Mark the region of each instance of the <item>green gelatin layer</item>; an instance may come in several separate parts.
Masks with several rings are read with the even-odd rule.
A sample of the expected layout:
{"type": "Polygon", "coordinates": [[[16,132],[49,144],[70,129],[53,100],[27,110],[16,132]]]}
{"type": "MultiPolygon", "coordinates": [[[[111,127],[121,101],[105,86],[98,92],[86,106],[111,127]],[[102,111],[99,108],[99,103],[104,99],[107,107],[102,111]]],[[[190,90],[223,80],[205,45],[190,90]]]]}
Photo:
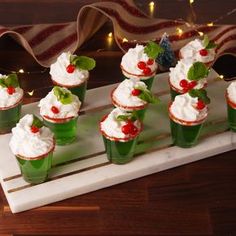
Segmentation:
{"type": "Polygon", "coordinates": [[[53,152],[50,152],[47,156],[42,158],[43,159],[35,160],[29,160],[21,159],[20,157],[16,157],[21,171],[22,175],[26,182],[28,182],[32,184],[38,184],[46,181],[48,176],[49,170],[51,169],[53,152]]]}
{"type": "Polygon", "coordinates": [[[178,92],[174,90],[170,87],[170,91],[171,99],[173,102],[175,98],[178,94],[179,95],[181,94],[179,93],[178,92]]]}
{"type": "Polygon", "coordinates": [[[9,133],[13,127],[15,127],[20,118],[21,108],[21,104],[20,104],[15,107],[11,108],[7,110],[0,110],[0,134],[9,133]]]}
{"type": "Polygon", "coordinates": [[[185,126],[177,123],[172,120],[170,120],[171,133],[172,135],[173,144],[180,147],[187,148],[191,147],[197,144],[197,142],[200,132],[202,125],[203,124],[200,124],[192,126],[185,126]]]}
{"type": "Polygon", "coordinates": [[[145,109],[139,110],[136,111],[137,116],[139,120],[143,121],[145,116],[146,111],[146,107],[145,109]]]}
{"type": "Polygon", "coordinates": [[[56,144],[59,145],[65,145],[73,142],[77,137],[77,125],[78,115],[77,117],[70,120],[64,123],[54,123],[44,119],[44,123],[54,134],[56,140],[56,144]]]}
{"type": "Polygon", "coordinates": [[[87,88],[87,81],[85,82],[79,86],[77,87],[68,88],[74,95],[78,96],[80,101],[81,101],[82,104],[83,102],[84,101],[87,88]]]}
{"type": "Polygon", "coordinates": [[[236,132],[236,109],[232,108],[230,105],[227,105],[228,116],[228,120],[229,126],[232,131],[236,132]]]}
{"type": "Polygon", "coordinates": [[[124,164],[130,162],[133,158],[135,147],[137,142],[137,138],[134,139],[126,142],[112,141],[108,139],[103,136],[104,143],[106,152],[107,154],[108,160],[115,164],[124,164]]]}
{"type": "MultiPolygon", "coordinates": [[[[151,90],[154,80],[155,75],[154,77],[153,75],[153,77],[151,77],[148,79],[143,79],[141,78],[139,79],[147,85],[147,89],[151,90]]],[[[131,79],[125,76],[124,77],[124,78],[125,79],[131,79]]]]}

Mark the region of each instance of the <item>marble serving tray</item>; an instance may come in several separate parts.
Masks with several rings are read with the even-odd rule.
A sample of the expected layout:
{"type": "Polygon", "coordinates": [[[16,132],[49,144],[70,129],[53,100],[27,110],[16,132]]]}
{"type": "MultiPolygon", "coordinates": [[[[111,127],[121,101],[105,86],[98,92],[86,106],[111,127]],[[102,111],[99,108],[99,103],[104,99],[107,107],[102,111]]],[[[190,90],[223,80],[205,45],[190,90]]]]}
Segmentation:
{"type": "MultiPolygon", "coordinates": [[[[12,134],[1,135],[0,138],[1,155],[0,160],[0,181],[12,212],[15,213],[31,209],[78,195],[83,194],[140,177],[168,169],[215,155],[224,152],[235,149],[236,145],[236,134],[228,130],[226,119],[226,108],[224,96],[224,91],[228,84],[222,80],[220,80],[215,72],[211,71],[209,80],[208,93],[212,100],[209,117],[202,130],[200,141],[197,146],[189,149],[180,148],[172,145],[167,110],[167,105],[170,99],[168,84],[168,74],[161,74],[156,77],[152,91],[160,97],[161,103],[157,105],[151,105],[146,114],[144,125],[144,130],[139,139],[136,151],[135,159],[130,163],[123,165],[116,165],[112,164],[107,160],[102,139],[99,133],[98,127],[98,123],[102,116],[112,109],[110,102],[110,93],[117,84],[107,86],[87,91],[86,100],[78,121],[79,125],[78,137],[77,141],[70,145],[66,146],[56,147],[53,163],[53,167],[48,181],[42,184],[36,185],[32,185],[25,182],[21,175],[14,156],[10,151],[8,144],[12,134]]],[[[33,113],[38,114],[37,102],[23,106],[23,114],[28,113],[33,113]]]]}

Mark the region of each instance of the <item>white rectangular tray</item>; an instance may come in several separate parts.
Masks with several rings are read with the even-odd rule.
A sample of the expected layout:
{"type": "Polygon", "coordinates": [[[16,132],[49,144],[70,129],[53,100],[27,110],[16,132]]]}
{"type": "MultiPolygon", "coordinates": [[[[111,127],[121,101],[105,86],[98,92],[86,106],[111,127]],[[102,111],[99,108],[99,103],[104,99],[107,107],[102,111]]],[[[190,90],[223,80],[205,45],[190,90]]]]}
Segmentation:
{"type": "MultiPolygon", "coordinates": [[[[151,105],[147,112],[144,123],[144,130],[140,137],[136,150],[136,158],[131,162],[125,165],[115,165],[108,162],[104,149],[103,142],[98,130],[98,123],[102,116],[109,111],[112,107],[110,103],[110,92],[117,84],[94,89],[87,91],[86,100],[79,119],[78,141],[68,146],[56,147],[53,163],[53,167],[51,171],[49,180],[43,184],[33,185],[26,183],[21,176],[14,156],[11,152],[8,145],[11,134],[1,135],[0,140],[1,153],[0,158],[0,181],[12,212],[15,213],[23,211],[96,190],[154,173],[195,161],[220,153],[235,149],[236,145],[236,134],[228,130],[226,119],[226,107],[224,97],[224,93],[227,83],[218,79],[216,74],[213,70],[210,74],[208,91],[212,101],[210,108],[210,112],[209,117],[202,131],[200,142],[197,146],[189,149],[184,149],[172,146],[167,111],[167,105],[170,99],[168,84],[167,80],[168,74],[157,75],[154,83],[153,90],[161,99],[161,103],[157,105],[151,105]]],[[[33,113],[38,114],[37,103],[27,105],[23,106],[23,114],[28,113],[33,113]]]]}

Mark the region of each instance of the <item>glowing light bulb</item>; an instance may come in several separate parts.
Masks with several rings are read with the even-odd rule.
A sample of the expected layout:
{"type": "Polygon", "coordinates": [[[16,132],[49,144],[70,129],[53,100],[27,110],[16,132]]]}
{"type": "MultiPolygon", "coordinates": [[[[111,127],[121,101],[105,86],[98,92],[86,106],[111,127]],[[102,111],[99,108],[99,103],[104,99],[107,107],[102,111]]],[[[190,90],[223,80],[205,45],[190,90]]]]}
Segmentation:
{"type": "Polygon", "coordinates": [[[198,31],[198,33],[201,37],[202,36],[205,34],[202,32],[198,31]]]}
{"type": "Polygon", "coordinates": [[[107,44],[108,48],[112,48],[111,47],[113,43],[113,34],[111,31],[109,34],[108,32],[107,40],[107,44]]]}
{"type": "Polygon", "coordinates": [[[34,90],[30,91],[32,92],[26,92],[30,95],[28,96],[33,96],[34,92],[34,90]]]}
{"type": "Polygon", "coordinates": [[[122,42],[124,43],[129,41],[125,38],[123,38],[122,42]]]}
{"type": "Polygon", "coordinates": [[[18,73],[19,72],[20,73],[24,73],[24,70],[23,69],[19,69],[18,73]]]}
{"type": "Polygon", "coordinates": [[[207,26],[211,27],[215,24],[212,22],[208,23],[207,22],[207,26]]]}
{"type": "Polygon", "coordinates": [[[194,3],[194,0],[189,0],[189,3],[192,4],[194,3]]]}
{"type": "Polygon", "coordinates": [[[183,30],[180,28],[176,28],[176,31],[177,35],[181,36],[183,34],[183,30]]]}
{"type": "Polygon", "coordinates": [[[149,7],[150,15],[153,16],[154,11],[155,7],[155,3],[153,1],[149,3],[149,7]]]}
{"type": "Polygon", "coordinates": [[[219,75],[220,80],[221,79],[224,79],[224,75],[219,75]]]}

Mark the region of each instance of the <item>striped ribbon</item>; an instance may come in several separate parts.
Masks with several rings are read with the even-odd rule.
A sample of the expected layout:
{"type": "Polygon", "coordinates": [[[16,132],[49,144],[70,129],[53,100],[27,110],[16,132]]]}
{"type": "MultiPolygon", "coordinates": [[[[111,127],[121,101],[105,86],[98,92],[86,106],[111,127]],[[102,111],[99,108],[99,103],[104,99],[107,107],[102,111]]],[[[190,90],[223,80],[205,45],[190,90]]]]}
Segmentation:
{"type": "Polygon", "coordinates": [[[134,47],[136,43],[144,43],[150,40],[159,41],[163,33],[167,31],[174,50],[177,54],[180,48],[195,37],[199,36],[199,32],[207,33],[210,39],[215,41],[218,45],[217,50],[217,57],[227,53],[232,54],[236,54],[236,25],[218,25],[210,27],[201,25],[197,25],[191,26],[185,22],[176,20],[154,19],[147,16],[136,7],[132,0],[106,0],[84,6],[80,9],[76,22],[69,22],[61,24],[44,24],[9,27],[0,26],[0,37],[7,34],[16,40],[33,56],[38,63],[48,68],[52,62],[56,60],[57,56],[64,51],[71,51],[72,53],[94,34],[109,18],[113,23],[115,39],[119,47],[124,51],[131,47],[134,47]],[[185,32],[181,35],[176,34],[176,27],[179,27],[185,32]],[[123,41],[124,37],[129,41],[123,41]]]}

